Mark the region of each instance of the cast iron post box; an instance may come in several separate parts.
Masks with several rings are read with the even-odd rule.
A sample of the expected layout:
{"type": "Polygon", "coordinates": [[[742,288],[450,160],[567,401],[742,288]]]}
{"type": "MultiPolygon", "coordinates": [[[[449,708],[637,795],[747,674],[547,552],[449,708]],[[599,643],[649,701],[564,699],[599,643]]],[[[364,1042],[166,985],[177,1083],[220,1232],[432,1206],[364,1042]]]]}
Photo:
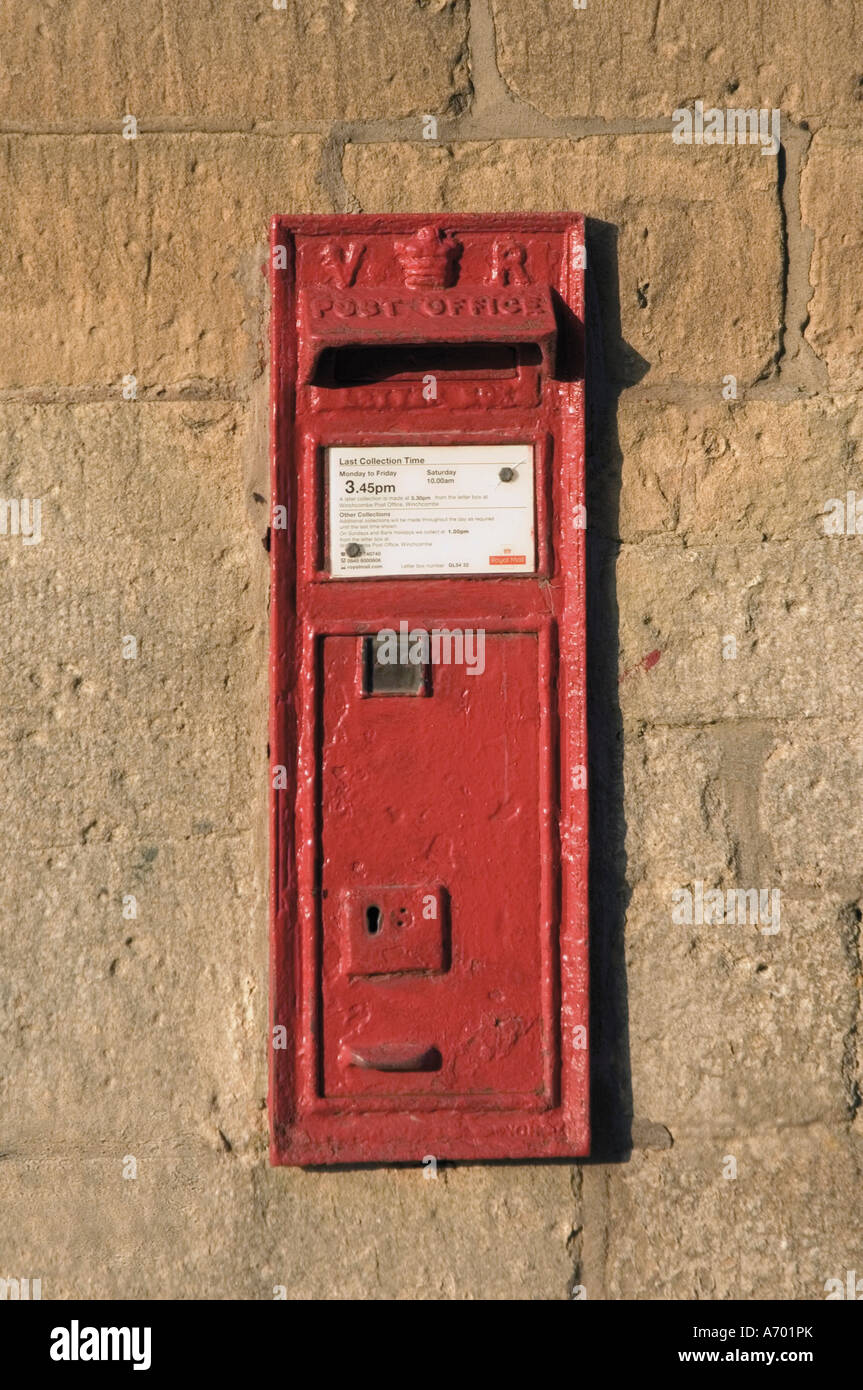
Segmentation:
{"type": "Polygon", "coordinates": [[[578,214],[276,217],[272,222],[271,839],[271,1155],[273,1163],[306,1164],[573,1156],[588,1153],[586,720],[585,716],[584,225],[578,214]]]}

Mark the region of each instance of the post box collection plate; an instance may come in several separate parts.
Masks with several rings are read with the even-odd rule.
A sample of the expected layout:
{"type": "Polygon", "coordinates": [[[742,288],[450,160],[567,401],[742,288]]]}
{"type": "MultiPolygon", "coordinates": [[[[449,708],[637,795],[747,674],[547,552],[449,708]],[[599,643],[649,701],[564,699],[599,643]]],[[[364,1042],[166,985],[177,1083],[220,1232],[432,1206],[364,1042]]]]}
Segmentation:
{"type": "Polygon", "coordinates": [[[330,561],[332,577],[497,573],[531,573],[535,571],[533,453],[530,445],[471,445],[395,448],[329,448],[328,461],[330,561]]]}
{"type": "Polygon", "coordinates": [[[580,214],[436,215],[276,216],[271,227],[272,588],[271,593],[271,1161],[298,1165],[577,1156],[589,1153],[584,435],[584,225],[580,214]]]}

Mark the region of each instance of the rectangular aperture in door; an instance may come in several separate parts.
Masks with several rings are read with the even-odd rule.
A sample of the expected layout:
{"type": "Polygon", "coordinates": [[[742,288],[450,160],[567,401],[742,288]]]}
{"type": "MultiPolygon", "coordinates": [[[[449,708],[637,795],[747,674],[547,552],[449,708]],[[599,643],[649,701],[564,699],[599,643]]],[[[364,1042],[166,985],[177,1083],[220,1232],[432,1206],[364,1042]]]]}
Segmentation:
{"type": "Polygon", "coordinates": [[[543,1013],[543,937],[550,929],[542,875],[540,751],[547,736],[540,706],[538,634],[485,633],[484,663],[435,665],[429,698],[364,698],[357,677],[359,637],[331,636],[323,638],[322,821],[322,941],[323,1081],[327,1097],[362,1097],[377,1106],[410,1094],[446,1104],[470,1096],[472,1106],[543,1105],[547,1051],[555,1045],[543,1013]]]}

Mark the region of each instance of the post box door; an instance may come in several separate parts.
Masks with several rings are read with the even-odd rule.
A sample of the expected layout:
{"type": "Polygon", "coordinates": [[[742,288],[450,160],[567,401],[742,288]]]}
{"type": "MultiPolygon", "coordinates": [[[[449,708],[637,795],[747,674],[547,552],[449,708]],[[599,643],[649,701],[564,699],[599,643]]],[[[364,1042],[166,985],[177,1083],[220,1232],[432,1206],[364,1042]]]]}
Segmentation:
{"type": "Polygon", "coordinates": [[[492,1098],[494,1104],[534,1098],[543,1091],[541,918],[540,719],[538,640],[535,633],[486,634],[483,671],[468,675],[464,666],[442,665],[433,668],[428,696],[364,695],[357,682],[357,637],[332,636],[323,640],[322,875],[324,1086],[326,1096],[384,1096],[397,1108],[407,1096],[492,1098]]]}

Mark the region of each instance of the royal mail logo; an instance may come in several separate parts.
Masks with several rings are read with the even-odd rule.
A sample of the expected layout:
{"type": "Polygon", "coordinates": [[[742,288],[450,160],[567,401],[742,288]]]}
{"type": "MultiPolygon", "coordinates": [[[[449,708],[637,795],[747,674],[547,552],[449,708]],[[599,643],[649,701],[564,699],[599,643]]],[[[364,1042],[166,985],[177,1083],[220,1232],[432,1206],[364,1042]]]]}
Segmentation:
{"type": "Polygon", "coordinates": [[[518,564],[522,565],[527,563],[527,557],[524,555],[501,554],[503,555],[490,555],[488,558],[489,565],[513,565],[518,564]]]}

